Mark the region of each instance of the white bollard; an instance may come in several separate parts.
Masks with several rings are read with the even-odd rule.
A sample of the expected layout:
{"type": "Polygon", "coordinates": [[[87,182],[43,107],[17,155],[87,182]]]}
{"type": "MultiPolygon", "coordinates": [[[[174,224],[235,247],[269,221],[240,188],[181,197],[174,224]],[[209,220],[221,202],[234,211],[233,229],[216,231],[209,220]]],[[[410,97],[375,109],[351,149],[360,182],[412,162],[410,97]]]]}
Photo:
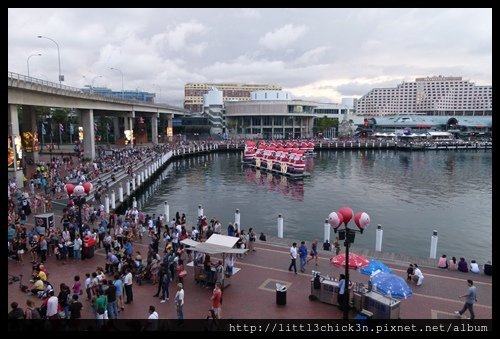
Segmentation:
{"type": "Polygon", "coordinates": [[[132,207],[138,208],[137,207],[137,202],[135,197],[133,197],[132,207]]]}
{"type": "Polygon", "coordinates": [[[280,215],[279,213],[277,222],[278,234],[278,238],[283,238],[283,218],[281,214],[280,215]]]}
{"type": "Polygon", "coordinates": [[[436,259],[437,245],[438,241],[437,230],[435,230],[434,229],[433,234],[431,237],[431,243],[430,254],[430,258],[435,259],[436,259]]]}
{"type": "Polygon", "coordinates": [[[132,181],[132,191],[135,191],[136,189],[136,181],[134,178],[132,181]]]}
{"type": "Polygon", "coordinates": [[[170,221],[169,212],[169,206],[168,201],[165,201],[164,204],[165,219],[167,224],[166,224],[168,227],[168,222],[170,221]]]}
{"type": "Polygon", "coordinates": [[[380,224],[377,225],[376,235],[376,239],[375,250],[379,252],[383,251],[382,250],[382,249],[383,231],[380,224]]]}
{"type": "Polygon", "coordinates": [[[112,190],[111,195],[111,200],[110,204],[112,209],[114,210],[116,207],[116,199],[115,192],[116,191],[112,190]]]}
{"type": "Polygon", "coordinates": [[[120,183],[119,190],[119,202],[122,203],[123,201],[123,190],[122,183],[120,183]]]}
{"type": "Polygon", "coordinates": [[[239,234],[240,232],[240,214],[239,209],[236,209],[235,215],[235,219],[234,223],[236,224],[237,222],[237,229],[239,234]]]}
{"type": "Polygon", "coordinates": [[[127,178],[126,185],[126,192],[128,198],[130,195],[130,182],[127,178]]]}
{"type": "Polygon", "coordinates": [[[328,223],[328,219],[325,219],[324,228],[324,241],[325,243],[327,239],[329,243],[330,241],[330,224],[328,223]]]}
{"type": "Polygon", "coordinates": [[[110,201],[108,196],[106,193],[105,198],[105,211],[108,215],[109,213],[109,207],[110,201]]]}
{"type": "Polygon", "coordinates": [[[198,205],[198,217],[204,216],[203,215],[203,209],[201,205],[198,205]]]}

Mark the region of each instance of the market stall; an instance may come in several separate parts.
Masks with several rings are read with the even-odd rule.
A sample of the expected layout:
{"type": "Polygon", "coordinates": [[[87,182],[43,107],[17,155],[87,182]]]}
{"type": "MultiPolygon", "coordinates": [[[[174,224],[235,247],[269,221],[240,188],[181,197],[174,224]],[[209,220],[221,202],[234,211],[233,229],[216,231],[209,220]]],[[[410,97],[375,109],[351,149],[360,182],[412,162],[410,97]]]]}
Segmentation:
{"type": "MultiPolygon", "coordinates": [[[[226,256],[231,256],[237,254],[242,254],[246,252],[246,249],[242,249],[234,248],[239,238],[235,237],[217,234],[212,234],[212,236],[204,242],[198,242],[191,239],[185,239],[180,242],[183,244],[189,246],[190,249],[196,252],[200,252],[211,255],[218,254],[222,254],[222,260],[224,267],[224,272],[220,279],[221,287],[223,288],[230,285],[231,277],[241,269],[232,266],[232,272],[228,275],[226,256]]],[[[186,265],[194,268],[194,279],[198,282],[203,282],[207,277],[204,271],[203,263],[194,264],[194,260],[186,265]]],[[[214,272],[215,268],[211,268],[215,274],[211,274],[212,280],[207,283],[214,284],[218,278],[216,272],[214,272]]]]}

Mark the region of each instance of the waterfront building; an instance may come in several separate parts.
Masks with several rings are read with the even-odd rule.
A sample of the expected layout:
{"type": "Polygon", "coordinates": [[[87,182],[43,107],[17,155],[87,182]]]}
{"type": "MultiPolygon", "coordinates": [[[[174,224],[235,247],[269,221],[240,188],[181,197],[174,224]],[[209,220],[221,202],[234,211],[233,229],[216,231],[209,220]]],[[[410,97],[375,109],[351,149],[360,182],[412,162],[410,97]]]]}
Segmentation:
{"type": "Polygon", "coordinates": [[[283,88],[279,85],[259,84],[224,83],[187,83],[185,87],[184,107],[187,111],[200,113],[203,112],[203,103],[204,95],[214,88],[223,92],[223,102],[232,101],[250,101],[250,93],[254,91],[265,90],[280,90],[283,88]]]}
{"type": "Polygon", "coordinates": [[[431,77],[416,78],[414,82],[404,82],[394,88],[374,88],[357,100],[356,105],[356,114],[367,116],[401,115],[416,114],[437,116],[441,115],[454,116],[492,116],[492,86],[478,86],[468,80],[464,80],[460,77],[447,77],[439,75],[431,77]]]}

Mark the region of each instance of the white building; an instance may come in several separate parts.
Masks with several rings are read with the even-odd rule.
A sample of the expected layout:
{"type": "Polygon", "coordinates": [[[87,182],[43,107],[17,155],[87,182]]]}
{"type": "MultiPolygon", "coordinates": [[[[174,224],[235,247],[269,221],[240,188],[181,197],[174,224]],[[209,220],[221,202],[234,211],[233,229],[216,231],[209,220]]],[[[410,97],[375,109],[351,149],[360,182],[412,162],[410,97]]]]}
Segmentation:
{"type": "Polygon", "coordinates": [[[395,88],[374,88],[356,101],[356,114],[370,116],[397,115],[403,114],[446,115],[469,116],[487,116],[492,114],[492,86],[477,86],[473,83],[460,77],[446,77],[440,76],[416,78],[415,82],[404,82],[395,88]]]}

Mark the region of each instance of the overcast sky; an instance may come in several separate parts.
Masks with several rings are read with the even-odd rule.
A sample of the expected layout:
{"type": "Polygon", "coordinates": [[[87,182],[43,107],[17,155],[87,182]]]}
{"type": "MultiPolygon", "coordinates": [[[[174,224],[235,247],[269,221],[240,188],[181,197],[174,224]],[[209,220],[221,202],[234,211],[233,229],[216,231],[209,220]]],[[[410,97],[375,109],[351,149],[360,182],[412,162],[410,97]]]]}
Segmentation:
{"type": "Polygon", "coordinates": [[[403,81],[413,81],[417,77],[440,75],[461,76],[480,85],[492,85],[492,9],[208,9],[8,9],[8,71],[27,75],[27,59],[32,54],[43,54],[29,58],[30,76],[57,82],[58,60],[56,44],[49,40],[36,38],[39,34],[55,40],[60,46],[61,73],[65,76],[65,85],[79,87],[89,84],[120,91],[122,78],[119,71],[110,70],[111,67],[122,70],[125,89],[157,92],[157,100],[178,106],[183,106],[184,84],[191,82],[226,82],[276,84],[291,92],[293,97],[328,102],[340,102],[341,97],[360,97],[374,87],[393,87],[403,81]]]}

